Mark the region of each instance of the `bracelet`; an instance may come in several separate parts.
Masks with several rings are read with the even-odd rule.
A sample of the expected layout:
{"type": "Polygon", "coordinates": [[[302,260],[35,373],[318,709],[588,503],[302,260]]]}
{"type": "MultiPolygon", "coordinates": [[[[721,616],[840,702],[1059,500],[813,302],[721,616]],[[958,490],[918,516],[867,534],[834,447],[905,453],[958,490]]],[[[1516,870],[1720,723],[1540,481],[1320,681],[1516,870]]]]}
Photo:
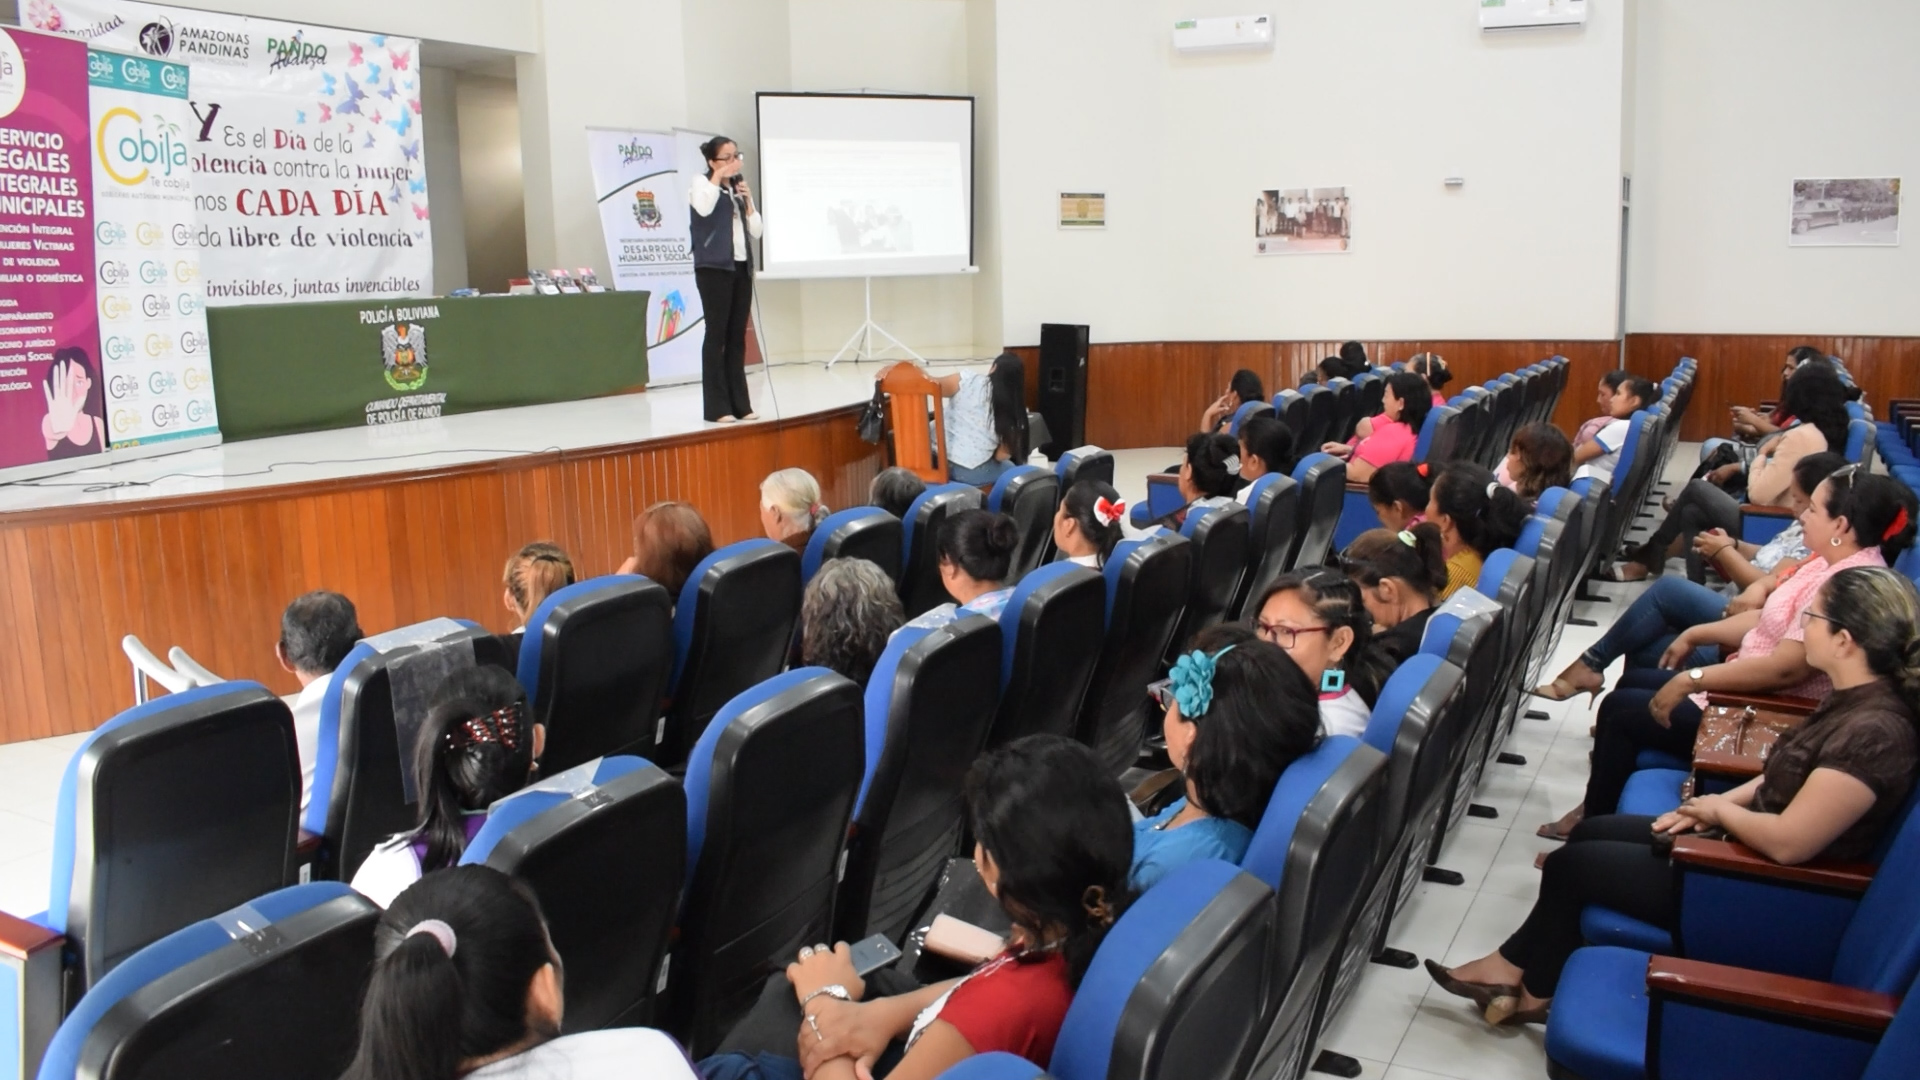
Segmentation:
{"type": "Polygon", "coordinates": [[[837,983],[825,985],[814,990],[801,999],[799,1005],[804,1013],[807,1004],[816,998],[824,995],[829,996],[841,1001],[851,1001],[851,995],[845,986],[837,983]]]}

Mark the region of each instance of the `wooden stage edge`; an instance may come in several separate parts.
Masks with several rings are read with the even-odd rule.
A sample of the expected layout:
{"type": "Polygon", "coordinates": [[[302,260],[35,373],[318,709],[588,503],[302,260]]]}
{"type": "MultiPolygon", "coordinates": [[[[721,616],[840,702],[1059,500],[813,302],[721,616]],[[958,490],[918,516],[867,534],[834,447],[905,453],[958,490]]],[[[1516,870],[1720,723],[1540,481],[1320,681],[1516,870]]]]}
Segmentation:
{"type": "MultiPolygon", "coordinates": [[[[223,676],[257,679],[282,694],[297,687],[272,659],[280,611],[293,596],[321,587],[352,597],[369,633],[441,615],[474,619],[499,632],[514,625],[501,603],[500,571],[508,555],[529,540],[555,540],[571,554],[581,578],[610,572],[630,553],[632,517],[651,502],[678,498],[700,507],[720,544],[759,534],[757,483],[777,467],[800,466],[821,479],[830,508],[861,504],[887,453],[857,440],[857,404],[795,418],[579,451],[549,452],[432,470],[0,515],[0,680],[11,706],[0,717],[0,743],[89,729],[132,704],[132,677],[117,643],[131,631],[160,653],[177,644],[223,676]]],[[[1087,441],[1113,449],[1178,445],[1236,368],[1252,368],[1273,388],[1290,386],[1340,342],[1098,343],[1090,352],[1087,441]]],[[[1920,385],[1920,338],[1753,335],[1634,334],[1625,339],[1626,366],[1644,375],[1664,375],[1683,354],[1699,359],[1702,373],[1681,435],[1694,440],[1723,431],[1727,407],[1772,395],[1787,348],[1805,342],[1842,356],[1872,402],[1914,393],[1920,385]]],[[[1569,385],[1554,419],[1567,431],[1595,412],[1593,388],[1601,374],[1622,364],[1619,341],[1404,340],[1363,342],[1375,361],[1391,362],[1424,350],[1443,354],[1457,377],[1449,392],[1557,353],[1572,360],[1569,385]]],[[[1029,362],[1030,398],[1037,376],[1036,349],[1019,348],[1029,362]]]]}

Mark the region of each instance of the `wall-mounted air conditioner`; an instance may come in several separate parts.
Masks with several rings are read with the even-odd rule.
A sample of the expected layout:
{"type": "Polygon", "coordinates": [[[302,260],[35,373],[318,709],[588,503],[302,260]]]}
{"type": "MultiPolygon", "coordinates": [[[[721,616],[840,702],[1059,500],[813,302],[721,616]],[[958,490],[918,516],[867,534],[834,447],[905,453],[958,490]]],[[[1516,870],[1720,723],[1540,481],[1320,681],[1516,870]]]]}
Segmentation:
{"type": "Polygon", "coordinates": [[[1585,26],[1587,19],[1588,0],[1480,0],[1480,22],[1483,32],[1585,26]]]}
{"type": "Polygon", "coordinates": [[[1173,43],[1176,51],[1187,53],[1230,50],[1271,50],[1274,44],[1272,21],[1268,14],[1179,20],[1174,26],[1173,43]]]}

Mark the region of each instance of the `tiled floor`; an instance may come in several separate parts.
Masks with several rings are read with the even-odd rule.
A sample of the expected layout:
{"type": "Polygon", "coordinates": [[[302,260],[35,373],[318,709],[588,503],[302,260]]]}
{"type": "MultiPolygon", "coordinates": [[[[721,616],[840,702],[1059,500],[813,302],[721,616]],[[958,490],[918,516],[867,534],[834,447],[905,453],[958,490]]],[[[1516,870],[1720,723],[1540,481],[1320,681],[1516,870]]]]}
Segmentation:
{"type": "MultiPolygon", "coordinates": [[[[1534,829],[1577,803],[1583,794],[1593,714],[1586,697],[1561,704],[1534,698],[1529,705],[1548,713],[1548,720],[1519,720],[1506,748],[1527,757],[1526,766],[1491,765],[1476,800],[1498,811],[1494,819],[1468,818],[1447,841],[1440,864],[1465,876],[1462,886],[1423,884],[1395,921],[1389,943],[1452,966],[1493,950],[1524,919],[1538,886],[1534,856],[1556,845],[1534,836],[1534,829]]],[[[1325,1033],[1321,1046],[1361,1059],[1364,1080],[1538,1080],[1545,1075],[1543,1028],[1491,1029],[1467,1003],[1434,988],[1423,971],[1371,965],[1350,1002],[1325,1033]]],[[[0,746],[0,910],[25,917],[45,909],[53,835],[53,809],[62,769],[84,735],[0,746]]],[[[1129,502],[1145,496],[1145,476],[1180,458],[1177,447],[1117,452],[1117,488],[1129,502]]],[[[1569,626],[1545,670],[1550,677],[1599,637],[1602,629],[1569,626]]],[[[1596,584],[1614,603],[1578,605],[1579,613],[1608,625],[1643,586],[1596,584]]],[[[1692,457],[1683,449],[1674,455],[1675,467],[1692,457]]]]}

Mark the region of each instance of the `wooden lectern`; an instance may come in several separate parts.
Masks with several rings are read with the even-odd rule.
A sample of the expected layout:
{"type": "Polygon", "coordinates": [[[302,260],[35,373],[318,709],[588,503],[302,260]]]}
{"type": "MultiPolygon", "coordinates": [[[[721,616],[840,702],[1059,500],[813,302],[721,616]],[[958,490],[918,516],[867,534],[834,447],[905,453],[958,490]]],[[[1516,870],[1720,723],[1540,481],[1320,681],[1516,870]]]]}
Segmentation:
{"type": "Polygon", "coordinates": [[[893,463],[914,473],[929,484],[944,483],[948,478],[944,462],[935,463],[936,450],[944,456],[944,400],[939,382],[913,363],[901,362],[888,367],[880,376],[880,387],[887,397],[887,415],[892,439],[893,463]],[[931,425],[926,421],[931,411],[931,425]]]}

